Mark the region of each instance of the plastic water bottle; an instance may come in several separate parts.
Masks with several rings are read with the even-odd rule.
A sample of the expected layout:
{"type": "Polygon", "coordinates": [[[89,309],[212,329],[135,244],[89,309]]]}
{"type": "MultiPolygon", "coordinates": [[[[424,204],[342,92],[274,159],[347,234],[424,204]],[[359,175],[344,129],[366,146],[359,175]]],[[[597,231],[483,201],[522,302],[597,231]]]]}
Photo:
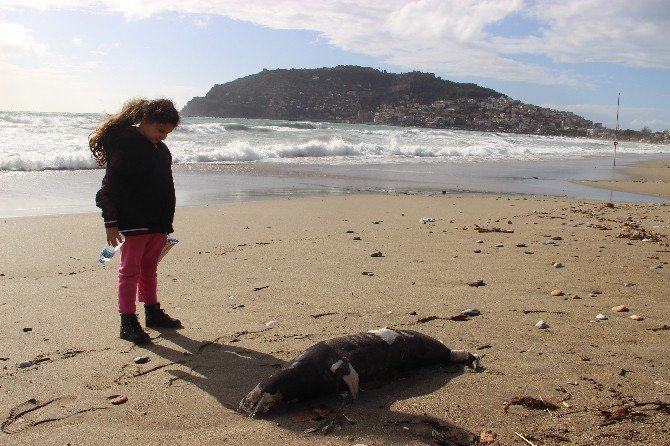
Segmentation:
{"type": "Polygon", "coordinates": [[[101,253],[99,260],[99,263],[103,264],[111,260],[115,254],[115,253],[119,251],[121,244],[119,244],[115,247],[111,247],[113,246],[106,245],[102,248],[101,253]]]}

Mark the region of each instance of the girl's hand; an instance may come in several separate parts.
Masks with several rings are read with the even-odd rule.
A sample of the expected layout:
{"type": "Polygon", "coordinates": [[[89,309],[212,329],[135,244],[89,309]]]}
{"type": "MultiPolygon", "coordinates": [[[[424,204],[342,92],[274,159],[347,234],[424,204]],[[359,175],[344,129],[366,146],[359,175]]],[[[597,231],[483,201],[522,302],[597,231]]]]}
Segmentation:
{"type": "Polygon", "coordinates": [[[119,233],[118,228],[119,227],[108,227],[110,228],[106,228],[106,233],[107,243],[113,247],[117,247],[119,244],[123,242],[123,238],[121,234],[119,233]]]}

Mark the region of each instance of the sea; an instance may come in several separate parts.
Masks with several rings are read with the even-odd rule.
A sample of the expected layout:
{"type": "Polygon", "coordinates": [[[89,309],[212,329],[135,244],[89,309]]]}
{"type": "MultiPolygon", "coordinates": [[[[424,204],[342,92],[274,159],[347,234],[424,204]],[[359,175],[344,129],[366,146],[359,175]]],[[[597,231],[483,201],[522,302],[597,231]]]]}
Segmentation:
{"type": "MultiPolygon", "coordinates": [[[[277,198],[371,192],[394,193],[514,193],[565,196],[580,198],[659,202],[657,198],[605,191],[575,184],[573,180],[622,178],[621,169],[614,168],[613,143],[609,140],[440,129],[318,122],[188,117],[165,140],[172,153],[178,205],[195,205],[277,198]]],[[[89,155],[88,136],[108,117],[102,114],[0,111],[0,217],[88,212],[97,212],[93,198],[104,174],[89,155]]],[[[636,161],[670,156],[670,146],[621,141],[618,147],[617,165],[622,167],[636,161]]]]}

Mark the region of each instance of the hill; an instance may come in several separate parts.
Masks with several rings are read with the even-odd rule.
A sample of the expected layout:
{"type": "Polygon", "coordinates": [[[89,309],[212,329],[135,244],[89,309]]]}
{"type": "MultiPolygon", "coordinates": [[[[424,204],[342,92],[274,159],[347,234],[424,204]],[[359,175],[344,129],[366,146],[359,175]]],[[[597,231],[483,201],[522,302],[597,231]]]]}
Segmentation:
{"type": "Polygon", "coordinates": [[[410,103],[429,104],[441,99],[473,99],[504,96],[499,92],[470,83],[459,83],[441,79],[433,74],[415,72],[396,74],[363,67],[351,66],[338,66],[333,68],[305,69],[287,69],[267,70],[223,84],[217,84],[203,97],[197,97],[188,102],[182,111],[185,116],[233,117],[296,120],[355,121],[360,120],[360,114],[374,113],[381,105],[393,106],[410,103]]]}
{"type": "Polygon", "coordinates": [[[613,131],[573,113],[545,108],[514,100],[494,90],[469,83],[460,83],[444,80],[430,73],[414,72],[396,74],[365,67],[351,66],[338,66],[332,68],[267,70],[223,84],[217,84],[203,97],[194,97],[182,110],[183,116],[346,122],[355,123],[372,122],[377,124],[508,132],[612,138],[613,131]]]}

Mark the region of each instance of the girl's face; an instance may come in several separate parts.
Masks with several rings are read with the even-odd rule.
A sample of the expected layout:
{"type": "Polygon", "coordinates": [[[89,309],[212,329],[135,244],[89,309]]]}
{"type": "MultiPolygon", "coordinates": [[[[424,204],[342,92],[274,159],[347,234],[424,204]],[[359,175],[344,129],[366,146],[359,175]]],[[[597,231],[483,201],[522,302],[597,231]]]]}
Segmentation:
{"type": "Polygon", "coordinates": [[[155,144],[166,139],[167,135],[175,129],[175,126],[170,124],[164,123],[150,122],[145,119],[143,119],[138,128],[139,132],[148,139],[151,143],[155,144]]]}

